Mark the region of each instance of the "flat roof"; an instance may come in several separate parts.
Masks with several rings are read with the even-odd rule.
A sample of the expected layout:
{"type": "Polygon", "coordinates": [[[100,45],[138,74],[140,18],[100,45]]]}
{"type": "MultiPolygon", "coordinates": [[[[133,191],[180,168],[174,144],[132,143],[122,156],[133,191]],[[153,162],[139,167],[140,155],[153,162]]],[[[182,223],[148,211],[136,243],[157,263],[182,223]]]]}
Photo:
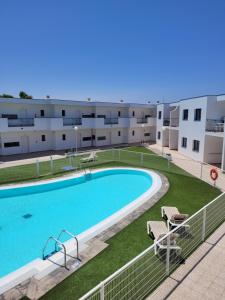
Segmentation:
{"type": "Polygon", "coordinates": [[[108,107],[112,106],[119,107],[143,107],[150,108],[155,106],[155,104],[151,104],[151,103],[147,104],[135,103],[117,102],[91,101],[82,101],[72,100],[52,99],[31,99],[11,98],[0,98],[0,103],[4,103],[11,104],[9,103],[18,104],[28,104],[55,105],[74,105],[79,106],[77,105],[84,106],[89,106],[98,107],[104,106],[108,107]]]}

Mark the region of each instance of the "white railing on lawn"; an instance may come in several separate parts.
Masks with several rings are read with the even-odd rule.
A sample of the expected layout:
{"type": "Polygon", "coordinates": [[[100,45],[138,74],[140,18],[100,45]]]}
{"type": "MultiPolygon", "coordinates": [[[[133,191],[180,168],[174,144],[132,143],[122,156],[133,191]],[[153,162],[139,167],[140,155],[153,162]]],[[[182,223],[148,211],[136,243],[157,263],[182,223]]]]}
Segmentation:
{"type": "Polygon", "coordinates": [[[173,229],[140,254],[79,299],[82,300],[129,300],[135,300],[142,299],[149,294],[167,277],[210,235],[225,219],[225,193],[223,193],[208,204],[198,211],[184,222],[173,229]],[[176,247],[170,247],[171,242],[175,243],[176,247]]]}

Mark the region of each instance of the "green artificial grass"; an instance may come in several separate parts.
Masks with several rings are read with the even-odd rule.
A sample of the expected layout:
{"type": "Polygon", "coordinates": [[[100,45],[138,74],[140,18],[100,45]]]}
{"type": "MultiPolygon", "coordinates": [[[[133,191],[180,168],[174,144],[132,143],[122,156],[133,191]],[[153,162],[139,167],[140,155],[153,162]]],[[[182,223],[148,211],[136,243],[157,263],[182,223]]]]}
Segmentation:
{"type": "MultiPolygon", "coordinates": [[[[42,297],[43,300],[55,299],[60,300],[78,299],[84,294],[125,264],[153,243],[152,239],[149,238],[146,233],[146,222],[149,220],[161,220],[160,209],[162,205],[167,205],[176,206],[180,211],[191,215],[214,198],[220,194],[219,190],[194,177],[172,164],[168,167],[168,162],[161,157],[144,155],[143,168],[150,168],[158,170],[168,178],[170,185],[169,191],[150,209],[140,217],[116,235],[107,241],[109,245],[106,249],[81,268],[55,287],[42,297]]],[[[137,152],[152,153],[148,150],[140,147],[128,147],[129,153],[121,151],[120,156],[123,162],[112,162],[101,165],[102,167],[123,166],[135,166],[139,165],[140,157],[137,152]]],[[[118,153],[114,154],[114,159],[118,159],[118,153]]]]}

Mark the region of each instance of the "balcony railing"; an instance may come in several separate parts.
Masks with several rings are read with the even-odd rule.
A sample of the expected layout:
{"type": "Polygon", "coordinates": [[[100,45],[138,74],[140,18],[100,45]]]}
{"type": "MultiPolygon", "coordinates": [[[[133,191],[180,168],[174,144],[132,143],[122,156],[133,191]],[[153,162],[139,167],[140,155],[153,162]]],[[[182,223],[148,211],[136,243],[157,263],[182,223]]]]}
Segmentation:
{"type": "Polygon", "coordinates": [[[147,118],[137,118],[137,124],[145,124],[149,121],[148,120],[147,118]]]}
{"type": "Polygon", "coordinates": [[[82,122],[81,118],[63,118],[63,126],[68,126],[81,125],[82,123],[82,122]]]}
{"type": "Polygon", "coordinates": [[[118,118],[105,118],[104,120],[104,124],[107,125],[109,125],[118,124],[119,122],[118,118]]]}
{"type": "Polygon", "coordinates": [[[32,126],[30,127],[34,126],[34,118],[21,118],[17,119],[8,119],[8,127],[27,127],[32,126]]]}
{"type": "Polygon", "coordinates": [[[179,118],[170,118],[170,127],[179,127],[179,118]]]}
{"type": "Polygon", "coordinates": [[[170,126],[170,119],[164,119],[163,122],[163,126],[170,126]]]}
{"type": "Polygon", "coordinates": [[[207,119],[206,126],[206,131],[211,132],[224,132],[224,121],[222,120],[217,120],[207,119]]]}

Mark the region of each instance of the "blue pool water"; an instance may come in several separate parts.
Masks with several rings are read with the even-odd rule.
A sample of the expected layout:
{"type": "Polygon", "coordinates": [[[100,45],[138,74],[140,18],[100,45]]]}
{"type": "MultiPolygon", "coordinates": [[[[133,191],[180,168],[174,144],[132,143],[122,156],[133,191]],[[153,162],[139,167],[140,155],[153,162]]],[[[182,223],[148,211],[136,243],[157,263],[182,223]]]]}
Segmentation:
{"type": "Polygon", "coordinates": [[[5,275],[19,268],[37,258],[42,258],[42,250],[45,243],[49,236],[57,236],[62,229],[66,229],[76,235],[90,228],[133,201],[151,187],[152,183],[152,179],[150,175],[145,172],[137,170],[113,169],[91,174],[91,179],[84,176],[46,184],[23,187],[4,190],[0,190],[0,276],[5,275]]]}

